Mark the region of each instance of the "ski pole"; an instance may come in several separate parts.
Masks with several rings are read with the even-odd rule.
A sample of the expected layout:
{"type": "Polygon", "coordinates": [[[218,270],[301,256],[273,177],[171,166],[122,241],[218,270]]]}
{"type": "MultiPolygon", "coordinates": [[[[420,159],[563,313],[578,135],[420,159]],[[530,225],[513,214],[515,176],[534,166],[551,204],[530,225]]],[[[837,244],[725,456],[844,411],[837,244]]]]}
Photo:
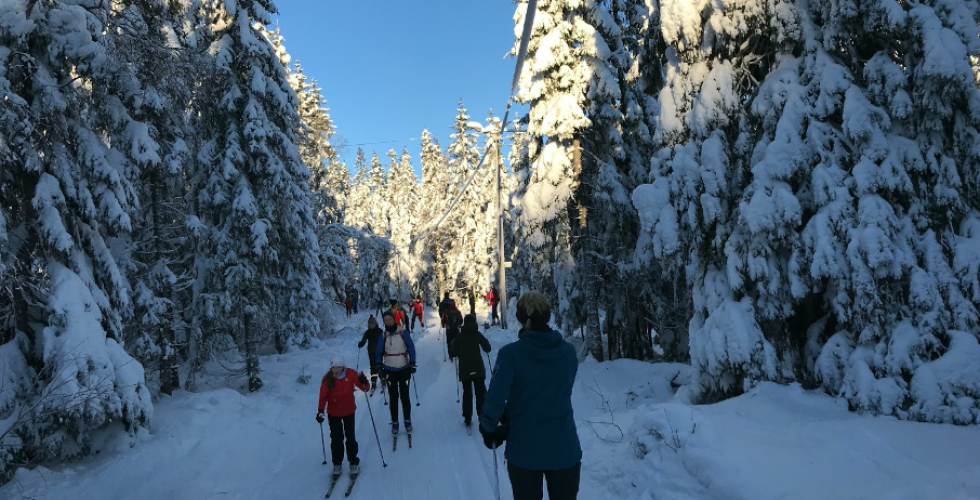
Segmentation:
{"type": "Polygon", "coordinates": [[[416,399],[416,406],[420,406],[419,395],[418,397],[417,380],[413,371],[412,376],[412,380],[414,384],[416,399]]]}
{"type": "Polygon", "coordinates": [[[388,401],[386,395],[386,387],[387,383],[386,378],[381,380],[383,398],[384,400],[384,405],[386,406],[388,405],[388,401]]]}
{"type": "Polygon", "coordinates": [[[388,467],[384,460],[383,451],[380,444],[380,441],[372,411],[369,397],[365,397],[369,411],[369,414],[376,437],[376,439],[384,468],[388,467]]]}
{"type": "Polygon", "coordinates": [[[327,463],[325,449],[325,443],[322,422],[319,423],[320,428],[321,438],[321,443],[323,454],[323,460],[322,465],[326,465],[327,463]]]}
{"type": "Polygon", "coordinates": [[[486,353],[487,358],[488,362],[488,366],[490,367],[491,375],[494,375],[495,373],[493,364],[491,362],[490,358],[489,353],[486,353]]]}
{"type": "MultiPolygon", "coordinates": [[[[359,356],[358,354],[357,358],[355,371],[359,371],[359,356]]],[[[360,351],[360,346],[359,349],[358,347],[359,351],[360,351]]]]}
{"type": "Polygon", "coordinates": [[[495,441],[492,451],[494,459],[494,467],[495,489],[495,493],[497,500],[500,500],[499,471],[498,473],[498,461],[496,452],[497,446],[495,441]]]}
{"type": "Polygon", "coordinates": [[[456,370],[457,378],[457,382],[456,386],[457,390],[457,403],[460,403],[460,384],[459,375],[458,362],[458,358],[454,358],[454,363],[456,370]]]}

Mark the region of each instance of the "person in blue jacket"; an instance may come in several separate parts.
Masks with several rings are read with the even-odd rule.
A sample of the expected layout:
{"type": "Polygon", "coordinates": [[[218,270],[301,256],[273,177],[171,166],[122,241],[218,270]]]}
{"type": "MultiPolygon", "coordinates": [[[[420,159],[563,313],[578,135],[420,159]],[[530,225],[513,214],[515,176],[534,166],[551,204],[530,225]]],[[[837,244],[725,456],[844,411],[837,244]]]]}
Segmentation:
{"type": "Polygon", "coordinates": [[[405,428],[408,434],[412,433],[410,392],[409,391],[409,382],[416,369],[416,352],[411,336],[407,334],[403,327],[397,323],[392,311],[385,311],[382,317],[385,326],[383,337],[376,347],[375,360],[379,365],[381,378],[387,385],[388,393],[391,399],[390,406],[391,423],[393,436],[398,434],[398,407],[397,402],[400,398],[402,406],[405,428]]]}
{"type": "Polygon", "coordinates": [[[545,296],[536,290],[524,294],[517,303],[516,316],[523,326],[516,341],[500,349],[480,418],[480,431],[488,448],[497,447],[506,440],[505,458],[515,500],[539,500],[543,498],[542,482],[546,480],[549,500],[574,500],[578,495],[582,452],[573,415],[571,397],[578,366],[577,355],[573,346],[563,340],[562,335],[548,326],[552,309],[545,296]]]}

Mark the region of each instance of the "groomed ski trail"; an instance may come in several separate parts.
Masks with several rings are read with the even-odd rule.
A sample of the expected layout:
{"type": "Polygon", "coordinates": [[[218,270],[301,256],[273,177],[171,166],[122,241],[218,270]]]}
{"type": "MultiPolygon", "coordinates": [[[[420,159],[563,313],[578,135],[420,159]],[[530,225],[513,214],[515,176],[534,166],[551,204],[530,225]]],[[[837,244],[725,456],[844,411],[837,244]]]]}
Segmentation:
{"type": "MultiPolygon", "coordinates": [[[[320,381],[332,353],[341,352],[350,367],[369,373],[366,352],[356,346],[373,311],[362,310],[360,314],[336,318],[340,332],[325,341],[328,347],[261,358],[263,389],[249,395],[222,386],[242,382],[217,371],[202,383],[197,393],[181,392],[156,402],[151,432],[140,435],[134,447],[124,437],[97,444],[100,455],[49,469],[44,467],[22,472],[2,490],[12,500],[78,498],[98,498],[103,500],[148,499],[323,499],[331,473],[329,426],[323,422],[328,465],[323,465],[319,426],[314,419],[320,381]],[[312,378],[305,386],[296,380],[305,371],[312,378]]],[[[387,466],[383,469],[364,394],[357,391],[356,432],[362,471],[349,499],[419,500],[424,498],[489,500],[494,498],[492,455],[483,445],[478,432],[468,437],[463,426],[460,404],[456,402],[456,381],[454,363],[442,361],[445,341],[434,309],[426,312],[427,329],[416,329],[418,401],[414,382],[410,387],[412,404],[413,448],[408,449],[400,414],[401,442],[396,452],[392,452],[389,411],[379,391],[370,400],[387,466]]],[[[503,452],[498,450],[502,499],[513,500],[503,463],[503,452]]],[[[350,474],[345,459],[343,475],[331,498],[341,496],[350,474]]]]}

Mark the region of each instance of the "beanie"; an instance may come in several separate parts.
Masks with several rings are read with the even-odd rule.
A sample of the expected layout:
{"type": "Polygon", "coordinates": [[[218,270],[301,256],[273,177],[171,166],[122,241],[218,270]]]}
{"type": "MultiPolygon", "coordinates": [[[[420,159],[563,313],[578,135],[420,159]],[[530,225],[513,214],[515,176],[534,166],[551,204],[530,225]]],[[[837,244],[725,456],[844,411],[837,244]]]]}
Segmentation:
{"type": "Polygon", "coordinates": [[[369,326],[373,324],[373,325],[377,326],[378,325],[377,320],[372,314],[368,319],[368,324],[369,326]]]}
{"type": "Polygon", "coordinates": [[[334,354],[331,358],[331,367],[346,367],[343,356],[339,354],[334,354]]]}

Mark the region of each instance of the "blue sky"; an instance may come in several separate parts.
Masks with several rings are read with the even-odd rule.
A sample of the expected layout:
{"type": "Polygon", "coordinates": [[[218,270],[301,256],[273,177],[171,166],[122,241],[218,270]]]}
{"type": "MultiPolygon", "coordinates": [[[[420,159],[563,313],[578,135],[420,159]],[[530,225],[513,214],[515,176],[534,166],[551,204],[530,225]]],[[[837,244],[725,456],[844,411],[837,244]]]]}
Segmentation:
{"type": "Polygon", "coordinates": [[[361,143],[367,156],[375,149],[387,167],[386,153],[390,147],[400,153],[403,147],[408,147],[417,173],[419,169],[419,138],[426,127],[445,149],[459,102],[462,98],[472,120],[484,121],[491,107],[496,117],[502,117],[513,77],[515,58],[505,56],[515,42],[513,16],[516,6],[508,0],[427,0],[418,2],[402,0],[339,1],[327,0],[275,0],[279,12],[278,21],[287,49],[294,61],[299,60],[305,74],[318,80],[338,134],[350,145],[342,154],[349,168],[353,169],[357,145],[361,143]]]}

